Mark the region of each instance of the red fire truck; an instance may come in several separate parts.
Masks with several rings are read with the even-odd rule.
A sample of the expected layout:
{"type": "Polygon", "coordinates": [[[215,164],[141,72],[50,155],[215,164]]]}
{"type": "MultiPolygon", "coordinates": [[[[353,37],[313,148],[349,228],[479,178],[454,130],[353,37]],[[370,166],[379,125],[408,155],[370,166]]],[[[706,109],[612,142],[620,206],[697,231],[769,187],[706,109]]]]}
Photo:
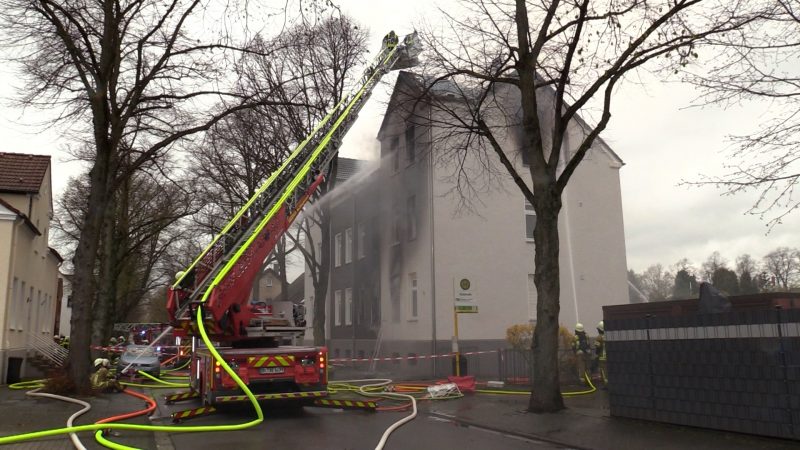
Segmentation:
{"type": "Polygon", "coordinates": [[[169,291],[167,309],[176,334],[192,338],[192,356],[190,368],[190,384],[193,396],[199,396],[206,406],[249,399],[214,357],[211,350],[200,344],[200,319],[210,340],[223,359],[259,400],[288,399],[310,402],[327,394],[327,348],[296,345],[303,334],[304,327],[295,325],[291,303],[255,304],[250,303],[251,288],[264,260],[327,175],[330,163],[337,153],[340,143],[383,74],[414,65],[419,51],[416,33],[406,36],[402,43],[393,31],[384,40],[380,53],[364,72],[357,87],[328,114],[236,214],[187,269],[178,273],[176,281],[169,291]]]}

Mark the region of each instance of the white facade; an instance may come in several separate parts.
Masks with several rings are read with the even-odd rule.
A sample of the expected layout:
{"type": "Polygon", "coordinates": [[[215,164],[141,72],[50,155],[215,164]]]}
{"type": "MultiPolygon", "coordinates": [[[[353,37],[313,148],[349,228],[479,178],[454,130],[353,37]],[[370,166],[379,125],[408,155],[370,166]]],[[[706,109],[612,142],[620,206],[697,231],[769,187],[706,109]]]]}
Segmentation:
{"type": "MultiPolygon", "coordinates": [[[[49,224],[53,214],[49,157],[29,155],[31,160],[46,158],[41,164],[45,169],[39,172],[39,180],[35,189],[17,191],[5,184],[0,187],[0,383],[5,382],[11,367],[16,375],[25,376],[27,368],[25,362],[36,339],[52,340],[58,300],[58,268],[61,262],[60,256],[48,246],[49,224]]],[[[0,169],[6,173],[17,169],[20,155],[1,154],[0,169]]],[[[28,177],[36,170],[27,171],[33,164],[23,160],[21,174],[28,177]]]]}
{"type": "MultiPolygon", "coordinates": [[[[485,162],[472,155],[463,160],[474,190],[469,198],[470,208],[465,208],[454,188],[454,163],[440,157],[448,150],[441,130],[414,119],[414,126],[402,116],[397,88],[378,136],[381,146],[381,161],[375,183],[363,189],[378,189],[380,193],[380,332],[380,352],[382,356],[449,351],[454,329],[455,280],[469,278],[479,313],[458,315],[459,341],[472,343],[473,348],[503,346],[508,326],[535,320],[536,296],[532,278],[534,271],[534,243],[526,235],[526,216],[532,215],[520,190],[501,166],[490,176],[482,169],[485,162]]],[[[561,324],[571,329],[579,320],[591,331],[602,318],[602,306],[627,302],[626,260],[619,170],[624,163],[599,139],[572,177],[563,195],[563,206],[559,221],[560,248],[561,324]]],[[[572,123],[562,151],[568,153],[576,146],[584,129],[583,123],[572,123]]],[[[499,133],[503,149],[515,148],[515,132],[499,133]]],[[[519,157],[514,159],[517,169],[530,187],[529,172],[519,157]]],[[[332,339],[329,345],[332,349],[350,344],[332,339]]],[[[369,355],[370,343],[363,343],[369,355]]]]}

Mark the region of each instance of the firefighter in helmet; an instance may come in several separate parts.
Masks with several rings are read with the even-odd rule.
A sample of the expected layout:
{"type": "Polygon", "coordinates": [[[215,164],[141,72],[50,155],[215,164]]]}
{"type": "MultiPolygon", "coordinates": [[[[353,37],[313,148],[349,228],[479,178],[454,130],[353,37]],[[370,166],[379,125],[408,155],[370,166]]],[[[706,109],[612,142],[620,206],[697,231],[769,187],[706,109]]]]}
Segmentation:
{"type": "Polygon", "coordinates": [[[98,358],[94,360],[95,371],[91,376],[90,381],[92,389],[103,392],[120,392],[125,389],[110,372],[109,368],[110,364],[110,360],[103,358],[98,358]]]}
{"type": "Polygon", "coordinates": [[[607,384],[606,359],[606,349],[604,331],[604,321],[600,321],[597,326],[598,336],[594,343],[594,349],[595,357],[598,363],[597,365],[599,370],[600,379],[604,386],[607,384]]]}
{"type": "Polygon", "coordinates": [[[586,371],[591,363],[591,349],[588,337],[585,332],[584,327],[581,323],[577,323],[575,327],[575,336],[572,345],[572,349],[576,357],[577,375],[581,383],[586,384],[586,371]]]}

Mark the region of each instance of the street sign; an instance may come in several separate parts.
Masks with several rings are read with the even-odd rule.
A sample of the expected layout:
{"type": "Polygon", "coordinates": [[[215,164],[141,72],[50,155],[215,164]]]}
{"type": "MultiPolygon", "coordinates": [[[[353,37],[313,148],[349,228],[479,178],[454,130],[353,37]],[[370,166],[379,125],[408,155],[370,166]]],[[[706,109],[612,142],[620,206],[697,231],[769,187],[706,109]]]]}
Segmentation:
{"type": "Polygon", "coordinates": [[[455,300],[454,307],[456,313],[478,313],[478,308],[474,294],[473,296],[474,288],[473,283],[469,277],[463,276],[456,276],[454,279],[454,284],[455,300]]]}

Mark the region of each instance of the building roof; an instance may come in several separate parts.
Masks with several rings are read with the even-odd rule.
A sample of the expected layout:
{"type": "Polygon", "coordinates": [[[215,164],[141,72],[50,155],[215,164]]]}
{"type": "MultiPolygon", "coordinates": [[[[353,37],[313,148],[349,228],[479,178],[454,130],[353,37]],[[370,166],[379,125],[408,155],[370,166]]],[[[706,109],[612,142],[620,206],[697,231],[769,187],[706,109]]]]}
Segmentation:
{"type": "Polygon", "coordinates": [[[342,182],[348,180],[365,166],[368,161],[348,158],[338,157],[337,176],[336,178],[337,182],[342,182]]]}
{"type": "MultiPolygon", "coordinates": [[[[401,92],[406,95],[415,94],[421,94],[421,90],[424,86],[422,77],[418,75],[405,71],[400,71],[394,86],[389,102],[389,106],[379,128],[378,134],[378,138],[382,139],[384,130],[388,123],[388,119],[390,115],[389,111],[398,107],[397,102],[397,97],[401,92]]],[[[464,95],[479,95],[476,93],[468,92],[464,92],[452,81],[447,79],[445,80],[440,80],[428,88],[427,96],[434,97],[445,100],[463,101],[464,95]]],[[[599,144],[601,150],[605,152],[609,157],[620,165],[624,165],[624,161],[611,148],[601,136],[597,136],[594,141],[599,144]]],[[[592,128],[579,114],[575,114],[576,122],[585,130],[591,130],[592,128]]],[[[554,93],[555,89],[551,86],[545,87],[554,93]]]]}
{"type": "Polygon", "coordinates": [[[38,155],[15,153],[0,152],[0,192],[29,193],[38,193],[41,186],[50,163],[51,157],[48,155],[38,155]]]}
{"type": "Polygon", "coordinates": [[[300,303],[300,301],[304,299],[305,277],[304,274],[300,274],[289,286],[288,292],[287,299],[288,300],[294,303],[300,303]]]}

